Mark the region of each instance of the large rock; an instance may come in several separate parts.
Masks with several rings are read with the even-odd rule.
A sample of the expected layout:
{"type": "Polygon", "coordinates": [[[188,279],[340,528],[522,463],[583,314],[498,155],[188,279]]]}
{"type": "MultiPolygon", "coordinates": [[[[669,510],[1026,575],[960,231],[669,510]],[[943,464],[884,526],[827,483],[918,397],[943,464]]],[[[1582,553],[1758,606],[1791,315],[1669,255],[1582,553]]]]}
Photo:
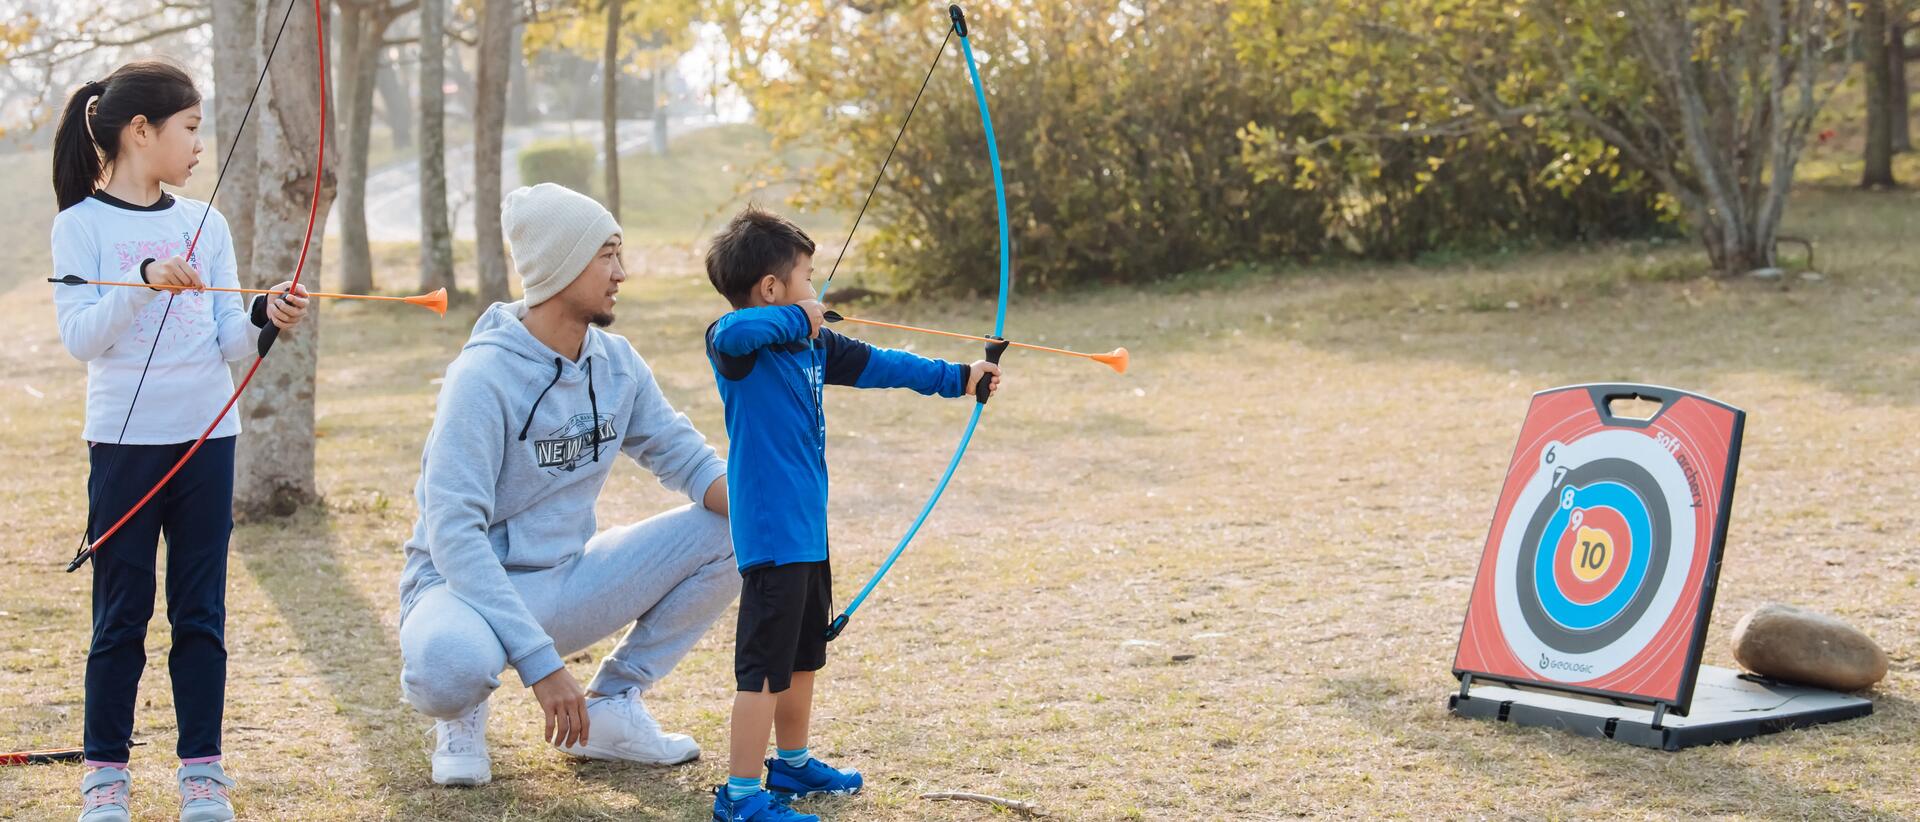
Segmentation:
{"type": "Polygon", "coordinates": [[[1743,617],[1735,627],[1732,639],[1734,656],[1738,663],[1753,673],[1775,679],[1818,686],[1841,691],[1855,691],[1869,687],[1885,676],[1889,664],[1887,654],[1867,635],[1836,618],[1778,603],[1767,603],[1743,617]]]}

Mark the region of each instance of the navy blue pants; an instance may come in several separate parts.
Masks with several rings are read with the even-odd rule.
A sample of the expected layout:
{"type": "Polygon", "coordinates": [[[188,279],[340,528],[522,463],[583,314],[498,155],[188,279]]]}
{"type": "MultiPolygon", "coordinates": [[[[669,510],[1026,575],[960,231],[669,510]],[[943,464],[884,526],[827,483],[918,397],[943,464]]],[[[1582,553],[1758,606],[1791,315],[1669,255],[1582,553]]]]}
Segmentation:
{"type": "MultiPolygon", "coordinates": [[[[158,542],[163,534],[167,543],[166,596],[172,643],[168,659],[178,732],[177,756],[192,762],[219,758],[227,657],[224,645],[225,595],[229,539],[232,528],[234,437],[209,439],[157,496],[106,542],[92,560],[92,635],[85,676],[85,759],[95,763],[128,763],[138,685],[146,660],[144,641],[154,607],[158,542]]],[[[107,530],[143,496],[190,446],[90,444],[90,539],[107,530]]]]}

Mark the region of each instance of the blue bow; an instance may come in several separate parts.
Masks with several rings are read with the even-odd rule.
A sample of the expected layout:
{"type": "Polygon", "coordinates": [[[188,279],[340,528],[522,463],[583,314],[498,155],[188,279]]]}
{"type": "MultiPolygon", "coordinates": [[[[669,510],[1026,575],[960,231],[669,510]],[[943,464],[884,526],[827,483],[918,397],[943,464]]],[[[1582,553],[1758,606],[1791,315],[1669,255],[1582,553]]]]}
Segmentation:
{"type": "MultiPolygon", "coordinates": [[[[971,47],[966,19],[960,5],[949,6],[950,27],[932,64],[936,68],[948,42],[958,35],[979,109],[991,165],[998,217],[999,241],[999,291],[992,338],[1003,338],[1010,285],[1011,249],[1008,211],[996,139],[986,97],[971,47]]],[[[879,568],[825,632],[829,642],[840,634],[853,614],[870,595],[920,531],[953,477],[971,441],[990,395],[989,377],[983,376],[976,390],[977,400],[958,444],[937,484],[911,525],[879,568]]],[[[988,345],[988,360],[996,363],[1007,344],[1003,341],[988,345]]],[[[892,147],[897,148],[919,99],[917,93],[892,147]]],[[[885,171],[886,165],[885,160],[867,198],[869,203],[885,171]]],[[[838,257],[821,292],[822,300],[840,261],[838,257]]],[[[858,214],[847,241],[860,222],[858,214]]],[[[931,66],[926,79],[931,80],[933,70],[931,66]]],[[[927,83],[924,79],[920,91],[924,93],[927,83]]],[[[864,202],[859,213],[863,214],[867,206],[864,202]]],[[[886,160],[894,154],[891,147],[886,160]]]]}

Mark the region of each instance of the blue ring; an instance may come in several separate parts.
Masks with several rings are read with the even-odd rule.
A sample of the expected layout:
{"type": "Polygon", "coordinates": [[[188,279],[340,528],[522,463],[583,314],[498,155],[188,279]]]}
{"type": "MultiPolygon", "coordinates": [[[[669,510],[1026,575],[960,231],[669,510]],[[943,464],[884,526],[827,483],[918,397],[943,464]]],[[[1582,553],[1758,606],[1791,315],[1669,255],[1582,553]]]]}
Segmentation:
{"type": "Polygon", "coordinates": [[[1600,482],[1581,488],[1563,490],[1562,502],[1544,529],[1535,553],[1535,586],[1542,608],[1551,619],[1569,630],[1582,631],[1598,628],[1615,618],[1624,610],[1644,583],[1651,552],[1651,528],[1645,503],[1627,486],[1614,482],[1600,482]],[[1569,526],[1571,510],[1575,507],[1586,508],[1606,507],[1618,511],[1627,522],[1632,541],[1629,564],[1618,585],[1602,599],[1585,605],[1574,603],[1561,592],[1554,578],[1555,548],[1569,526]]]}

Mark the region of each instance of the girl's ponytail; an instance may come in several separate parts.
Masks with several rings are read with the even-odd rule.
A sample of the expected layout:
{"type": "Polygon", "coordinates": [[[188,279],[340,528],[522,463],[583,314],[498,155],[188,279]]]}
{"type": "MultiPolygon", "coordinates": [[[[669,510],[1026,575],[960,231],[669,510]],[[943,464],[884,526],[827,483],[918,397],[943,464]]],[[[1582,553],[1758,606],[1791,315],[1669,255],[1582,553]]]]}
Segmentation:
{"type": "Polygon", "coordinates": [[[60,210],[65,210],[94,193],[102,175],[103,161],[89,122],[96,99],[104,94],[109,85],[99,81],[89,81],[74,92],[65,107],[56,134],[53,152],[53,184],[60,210]]]}
{"type": "Polygon", "coordinates": [[[142,117],[157,129],[172,115],[201,103],[201,97],[189,76],[180,67],[160,60],[142,60],[123,65],[104,80],[88,82],[76,90],[66,105],[56,132],[53,154],[53,182],[59,209],[64,210],[91,196],[100,184],[106,167],[119,154],[121,130],[136,117],[142,117]]]}

